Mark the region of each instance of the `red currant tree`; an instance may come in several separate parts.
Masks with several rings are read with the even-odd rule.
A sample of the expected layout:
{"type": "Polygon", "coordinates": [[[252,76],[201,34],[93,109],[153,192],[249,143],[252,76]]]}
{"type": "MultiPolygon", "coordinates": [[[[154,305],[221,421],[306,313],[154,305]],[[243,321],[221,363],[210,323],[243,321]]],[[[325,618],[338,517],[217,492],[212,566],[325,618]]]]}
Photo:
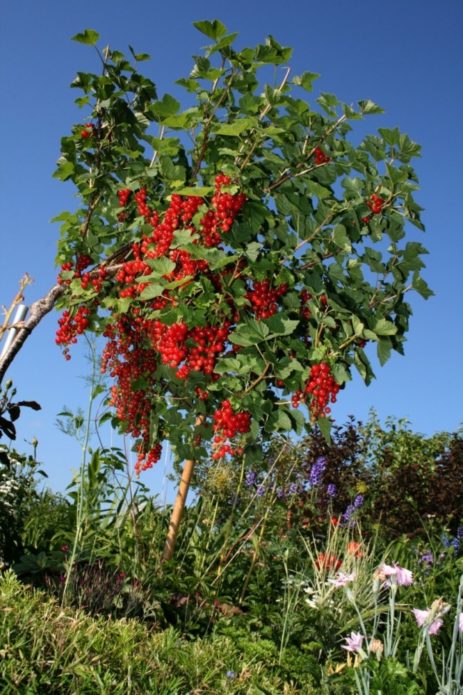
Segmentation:
{"type": "MultiPolygon", "coordinates": [[[[159,98],[154,83],[138,71],[137,64],[149,56],[131,53],[131,59],[109,47],[98,53],[102,64],[101,74],[79,73],[71,86],[81,91],[76,103],[87,115],[63,140],[56,177],[75,184],[81,204],[76,211],[62,213],[58,258],[61,269],[54,297],[63,309],[56,339],[66,354],[81,332],[90,331],[105,338],[101,369],[113,379],[109,398],[118,427],[136,439],[138,473],[158,461],[163,440],[169,440],[177,460],[224,459],[240,455],[255,461],[261,440],[274,431],[299,432],[314,422],[328,431],[330,407],[356,367],[367,384],[374,375],[364,344],[375,343],[381,365],[394,349],[401,353],[411,311],[404,294],[413,288],[426,298],[430,292],[421,277],[423,246],[404,239],[407,222],[422,230],[419,207],[413,198],[418,182],[410,162],[420,147],[397,129],[383,129],[354,146],[348,138],[354,122],[382,110],[368,99],[355,106],[340,103],[333,94],[322,93],[313,105],[305,99],[317,75],[309,72],[293,77],[288,64],[292,51],[269,37],[264,45],[237,50],[235,39],[218,20],[194,23],[212,42],[196,60],[189,77],[177,81],[188,93],[186,110],[168,93],[159,98]],[[263,84],[270,67],[282,76],[277,85],[263,84]]],[[[88,29],[74,39],[96,47],[99,36],[88,29]]]]}

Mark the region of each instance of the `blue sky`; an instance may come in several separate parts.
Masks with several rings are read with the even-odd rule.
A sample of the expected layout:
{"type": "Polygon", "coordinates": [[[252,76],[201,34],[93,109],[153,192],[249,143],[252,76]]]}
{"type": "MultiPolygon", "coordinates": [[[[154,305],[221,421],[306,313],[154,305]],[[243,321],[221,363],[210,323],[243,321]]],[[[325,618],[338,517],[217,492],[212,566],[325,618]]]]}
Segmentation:
{"type": "MultiPolygon", "coordinates": [[[[3,106],[0,115],[2,150],[0,178],[1,247],[0,304],[8,305],[17,289],[19,279],[27,270],[36,282],[26,291],[29,303],[42,296],[56,281],[55,257],[58,226],[50,223],[52,217],[75,204],[72,187],[52,178],[61,138],[82,115],[73,104],[76,93],[68,87],[78,70],[98,70],[97,58],[91,48],[72,42],[69,38],[86,27],[100,31],[103,45],[126,50],[129,43],[138,51],[151,53],[152,61],[141,65],[158,86],[159,93],[175,91],[172,83],[192,68],[192,57],[207,40],[192,27],[193,20],[220,18],[230,31],[239,31],[239,45],[253,45],[272,33],[279,42],[294,47],[292,65],[295,75],[305,70],[321,73],[315,90],[331,92],[347,103],[369,97],[384,107],[385,115],[368,119],[368,130],[397,126],[422,145],[424,155],[414,163],[422,186],[417,200],[425,209],[423,218],[427,231],[422,240],[430,252],[424,276],[437,295],[426,302],[418,296],[409,297],[414,309],[405,357],[395,355],[377,374],[377,379],[368,389],[356,378],[342,394],[332,414],[342,423],[350,413],[364,420],[373,406],[383,419],[389,415],[408,418],[414,429],[428,435],[440,430],[454,431],[463,423],[461,354],[462,350],[463,245],[461,225],[463,132],[462,59],[463,5],[460,0],[394,0],[378,5],[367,0],[319,2],[294,0],[187,2],[158,3],[146,0],[98,0],[93,3],[51,0],[41,3],[21,0],[3,5],[0,26],[0,72],[3,106]]],[[[14,380],[20,397],[40,401],[43,411],[24,414],[18,424],[18,449],[29,451],[32,437],[39,439],[38,452],[53,488],[63,490],[79,462],[79,446],[55,428],[56,415],[65,404],[72,408],[85,407],[88,393],[82,377],[88,370],[82,347],[74,351],[72,362],[66,363],[54,343],[57,314],[53,312],[40,324],[17,357],[8,375],[14,380]]],[[[163,462],[145,476],[145,482],[163,494],[163,462]]]]}

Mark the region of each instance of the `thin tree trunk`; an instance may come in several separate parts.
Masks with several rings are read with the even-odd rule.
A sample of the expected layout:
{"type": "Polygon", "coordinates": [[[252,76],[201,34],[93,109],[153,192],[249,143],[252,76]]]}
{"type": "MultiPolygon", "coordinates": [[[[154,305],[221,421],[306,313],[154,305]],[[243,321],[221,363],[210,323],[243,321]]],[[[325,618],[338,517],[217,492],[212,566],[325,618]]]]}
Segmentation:
{"type": "MultiPolygon", "coordinates": [[[[195,460],[185,460],[177,494],[172,511],[168,531],[162,556],[162,562],[169,561],[173,557],[177,536],[184,510],[187,496],[191,482],[194,470],[195,460]]],[[[195,426],[200,425],[203,421],[203,416],[199,416],[196,420],[195,426]]]]}

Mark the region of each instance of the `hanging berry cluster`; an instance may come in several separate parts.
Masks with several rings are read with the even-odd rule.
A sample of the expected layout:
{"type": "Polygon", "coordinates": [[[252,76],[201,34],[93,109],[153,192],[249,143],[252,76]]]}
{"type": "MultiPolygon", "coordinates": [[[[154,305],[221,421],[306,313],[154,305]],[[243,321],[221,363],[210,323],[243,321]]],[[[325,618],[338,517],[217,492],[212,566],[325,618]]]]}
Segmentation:
{"type": "Polygon", "coordinates": [[[296,408],[309,397],[309,409],[312,421],[324,416],[329,415],[331,411],[329,403],[335,403],[337,399],[337,395],[340,389],[331,373],[331,369],[329,364],[325,362],[312,364],[310,371],[309,378],[303,390],[296,390],[292,396],[291,402],[293,407],[296,408]]]}
{"type": "Polygon", "coordinates": [[[331,411],[328,405],[330,403],[335,403],[339,391],[339,387],[331,373],[330,365],[325,362],[312,365],[308,381],[305,388],[305,394],[310,394],[312,397],[309,407],[312,419],[315,420],[324,415],[328,415],[331,411]]]}
{"type": "Polygon", "coordinates": [[[269,280],[255,281],[251,290],[246,295],[254,310],[256,319],[262,319],[269,318],[277,312],[278,307],[277,302],[278,298],[285,294],[288,288],[287,283],[282,283],[277,287],[272,289],[269,280]]]}
{"type": "Polygon", "coordinates": [[[215,434],[213,441],[213,451],[212,456],[213,460],[217,460],[229,454],[231,456],[242,453],[241,447],[233,448],[231,442],[235,438],[237,434],[245,434],[249,431],[251,418],[250,413],[244,411],[238,412],[234,411],[229,400],[222,401],[220,408],[215,411],[213,418],[214,422],[213,429],[215,434]]]}

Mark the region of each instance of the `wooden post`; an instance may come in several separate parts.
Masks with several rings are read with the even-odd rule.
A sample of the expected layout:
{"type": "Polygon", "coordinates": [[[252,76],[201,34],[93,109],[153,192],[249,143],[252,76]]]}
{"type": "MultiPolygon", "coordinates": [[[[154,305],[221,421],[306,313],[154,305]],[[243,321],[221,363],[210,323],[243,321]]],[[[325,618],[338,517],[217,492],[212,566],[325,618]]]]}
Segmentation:
{"type": "Polygon", "coordinates": [[[171,559],[173,555],[177,536],[183,513],[190,484],[194,469],[195,462],[192,460],[186,460],[183,469],[176,498],[171,515],[168,532],[162,556],[162,562],[167,561],[171,559]]]}
{"type": "MultiPolygon", "coordinates": [[[[166,540],[162,556],[162,562],[169,561],[173,556],[176,541],[180,524],[185,506],[187,496],[194,470],[195,460],[185,460],[177,494],[171,516],[166,540]]],[[[203,421],[203,416],[199,416],[196,421],[196,426],[200,425],[203,421]]]]}

